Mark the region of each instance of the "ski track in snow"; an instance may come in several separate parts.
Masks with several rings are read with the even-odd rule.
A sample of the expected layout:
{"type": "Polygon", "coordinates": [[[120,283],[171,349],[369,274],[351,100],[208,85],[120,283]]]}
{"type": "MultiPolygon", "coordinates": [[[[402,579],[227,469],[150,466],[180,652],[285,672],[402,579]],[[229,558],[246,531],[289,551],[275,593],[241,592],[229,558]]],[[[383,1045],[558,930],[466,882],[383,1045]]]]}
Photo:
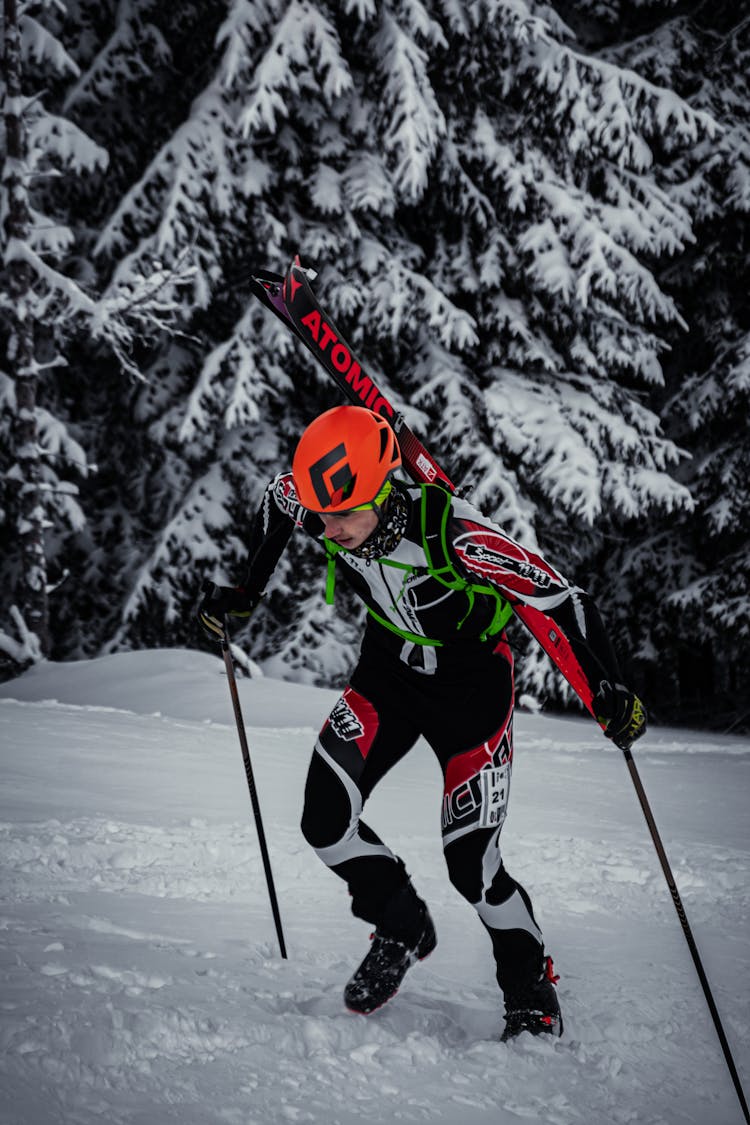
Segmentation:
{"type": "MultiPolygon", "coordinates": [[[[523,1040],[500,1046],[501,1006],[483,927],[447,882],[438,833],[439,778],[429,752],[417,748],[372,797],[367,816],[405,859],[436,920],[440,944],[431,958],[411,971],[394,1001],[369,1018],[343,1010],[342,985],[367,948],[367,929],[348,913],[345,891],[309,850],[298,829],[306,762],[324,707],[303,726],[248,728],[290,960],[278,954],[236,733],[225,721],[186,719],[164,715],[106,706],[1,699],[3,794],[0,804],[0,851],[3,873],[0,909],[0,1123],[11,1125],[160,1125],[393,1122],[494,1123],[729,1125],[741,1121],[740,1110],[666,885],[622,768],[584,738],[568,751],[571,724],[559,723],[560,737],[521,733],[505,850],[509,867],[531,892],[558,970],[566,1033],[560,1041],[523,1040]]],[[[667,850],[741,1074],[748,1074],[748,838],[744,810],[750,747],[738,740],[708,757],[709,737],[693,736],[688,758],[643,750],[643,769],[668,832],[667,850]]],[[[280,721],[293,686],[277,684],[280,721]]],[[[214,715],[227,715],[219,684],[214,715]]]]}

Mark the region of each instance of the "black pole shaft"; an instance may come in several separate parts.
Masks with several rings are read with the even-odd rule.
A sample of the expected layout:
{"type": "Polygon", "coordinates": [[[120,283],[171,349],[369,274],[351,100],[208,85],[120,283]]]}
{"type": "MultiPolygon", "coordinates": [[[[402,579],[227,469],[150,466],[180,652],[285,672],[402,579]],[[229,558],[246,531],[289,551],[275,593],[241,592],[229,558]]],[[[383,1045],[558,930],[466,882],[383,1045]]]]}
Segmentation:
{"type": "Polygon", "coordinates": [[[624,749],[623,753],[671,894],[674,905],[684,933],[718,1036],[745,1120],[750,1125],[750,1114],[740,1080],[722,1024],[681,899],[642,783],[630,750],[624,749]]]}
{"type": "Polygon", "coordinates": [[[260,848],[274,921],[282,958],[287,959],[287,954],[284,939],[280,914],[274,884],[256,787],[253,774],[245,728],[241,710],[233,662],[228,643],[225,640],[222,644],[222,653],[226,669],[249,791],[256,824],[260,848]]]}

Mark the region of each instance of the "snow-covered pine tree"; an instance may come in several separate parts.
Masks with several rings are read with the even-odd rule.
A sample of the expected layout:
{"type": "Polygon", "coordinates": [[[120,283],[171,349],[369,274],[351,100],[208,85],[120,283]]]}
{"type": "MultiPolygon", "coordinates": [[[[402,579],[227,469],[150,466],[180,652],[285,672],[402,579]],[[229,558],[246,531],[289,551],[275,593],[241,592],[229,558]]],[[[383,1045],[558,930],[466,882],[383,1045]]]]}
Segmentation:
{"type": "Polygon", "coordinates": [[[60,40],[51,35],[35,17],[32,5],[4,0],[4,154],[2,188],[3,263],[0,278],[0,306],[4,314],[2,337],[5,368],[0,371],[0,461],[3,479],[0,518],[8,550],[3,552],[1,578],[3,619],[9,628],[0,631],[1,666],[11,671],[49,654],[51,646],[48,603],[49,582],[60,578],[58,537],[81,528],[85,520],[77,498],[77,481],[89,471],[85,453],[68,428],[60,371],[66,364],[59,352],[61,318],[93,317],[95,305],[78,286],[55,267],[72,251],[74,236],[54,198],[63,176],[76,176],[106,164],[106,153],[65,119],[46,110],[42,90],[50,75],[75,73],[76,65],[60,40]]]}
{"type": "MultiPolygon", "coordinates": [[[[234,98],[226,92],[235,49],[233,16],[226,5],[185,5],[178,25],[163,16],[160,25],[160,48],[170,67],[179,64],[183,82],[170,84],[168,68],[142,67],[143,82],[155,88],[174,129],[146,132],[151,145],[142,151],[144,134],[134,109],[122,109],[134,96],[121,65],[108,62],[110,47],[132,37],[113,31],[90,60],[90,73],[111,75],[107,96],[117,107],[125,133],[124,160],[132,170],[132,182],[122,196],[113,198],[97,243],[97,261],[120,291],[158,259],[166,271],[191,269],[191,289],[175,289],[169,295],[182,304],[182,336],[149,343],[141,358],[144,383],[122,395],[118,422],[102,440],[115,443],[109,476],[111,500],[85,574],[94,588],[103,580],[101,542],[116,561],[115,595],[95,644],[107,639],[109,647],[201,641],[191,615],[203,575],[226,581],[239,574],[244,561],[243,533],[265,482],[287,458],[296,422],[287,409],[293,387],[283,363],[292,345],[281,327],[270,324],[260,308],[236,297],[236,279],[247,274],[247,249],[263,232],[261,217],[252,214],[268,173],[244,151],[234,98]],[[135,441],[138,456],[126,458],[135,441]]],[[[262,258],[278,259],[281,224],[269,212],[262,258]]],[[[236,33],[255,34],[263,5],[231,5],[248,19],[236,33]]],[[[144,3],[122,13],[130,20],[160,15],[144,3]]],[[[92,81],[85,75],[76,99],[83,114],[92,81]]]]}
{"type": "Polygon", "coordinates": [[[630,543],[611,553],[606,574],[620,577],[622,609],[640,593],[650,606],[649,614],[622,617],[630,650],[639,657],[662,715],[735,728],[748,723],[747,702],[750,683],[750,355],[748,212],[750,207],[750,21],[742,7],[727,2],[710,5],[653,5],[645,12],[633,13],[624,37],[619,6],[595,32],[611,42],[606,57],[618,66],[629,65],[650,80],[672,88],[696,108],[713,116],[720,126],[714,140],[704,139],[658,169],[662,187],[694,216],[694,242],[659,274],[661,286],[675,298],[690,331],[674,336],[661,412],[665,431],[692,455],[679,474],[696,501],[694,513],[681,512],[660,524],[640,521],[631,528],[630,543]]]}
{"type": "MultiPolygon", "coordinates": [[[[186,567],[234,569],[241,556],[241,524],[266,475],[288,457],[296,431],[331,400],[330,389],[278,327],[247,306],[235,281],[252,264],[283,269],[295,250],[321,271],[318,287],[343,329],[377,369],[416,427],[453,455],[452,469],[475,482],[478,502],[533,546],[539,538],[566,569],[584,568],[602,534],[624,518],[689,505],[688,492],[673,479],[678,450],[664,438],[647,399],[661,381],[660,334],[678,313],[650,270],[652,262],[679,251],[691,237],[689,210],[655,184],[654,165],[708,134],[710,123],[669,91],[577,49],[571,33],[549,8],[511,0],[468,4],[343,0],[339,3],[226,2],[220,26],[190,7],[196,26],[215,29],[199,82],[188,74],[190,101],[183,120],[146,160],[102,231],[98,248],[121,285],[134,265],[157,255],[169,265],[186,253],[196,272],[184,347],[169,344],[150,365],[135,421],[147,428],[155,475],[148,502],[153,528],[129,559],[131,590],[117,644],[185,637],[186,567]],[[289,374],[303,390],[289,403],[289,374]]],[[[309,585],[308,561],[292,554],[280,582],[302,602],[309,585]]],[[[300,621],[288,617],[289,643],[300,621]]]]}
{"type": "MultiPolygon", "coordinates": [[[[575,51],[562,28],[518,16],[519,9],[495,4],[481,28],[456,19],[447,56],[456,69],[449,85],[441,73],[444,105],[469,107],[469,123],[458,119],[441,148],[433,178],[444,188],[420,201],[424,258],[439,266],[430,278],[485,330],[479,346],[457,357],[429,335],[421,346],[429,393],[410,400],[421,405],[438,395],[444,448],[472,450],[465,474],[476,482],[475,496],[526,542],[538,538],[566,569],[584,580],[598,544],[624,532],[628,520],[656,507],[663,514],[691,504],[688,492],[673,480],[678,451],[661,433],[657,416],[647,402],[662,382],[659,334],[677,314],[650,271],[651,262],[674,254],[691,237],[687,211],[671,200],[654,181],[652,165],[711,127],[705,118],[696,119],[671,95],[575,51]]],[[[521,678],[538,693],[557,689],[543,660],[534,660],[521,678]]],[[[625,620],[640,611],[635,597],[621,611],[625,620]]],[[[399,286],[383,285],[391,300],[399,286]]]]}
{"type": "MultiPolygon", "coordinates": [[[[86,585],[82,561],[101,546],[97,529],[86,527],[86,517],[106,496],[107,474],[93,485],[87,460],[97,443],[108,471],[114,431],[108,424],[119,416],[112,393],[102,393],[107,381],[122,385],[122,368],[141,379],[133,340],[142,350],[153,333],[163,334],[172,322],[185,272],[151,262],[142,271],[131,270],[126,287],[110,283],[103,299],[91,249],[108,189],[117,190],[117,179],[108,166],[107,145],[118,135],[119,115],[96,103],[99,95],[113,86],[113,73],[137,95],[149,60],[160,59],[160,35],[126,5],[92,3],[79,5],[19,3],[16,74],[21,97],[6,99],[6,114],[17,118],[9,132],[26,147],[23,162],[5,159],[3,202],[24,199],[23,234],[5,229],[5,281],[20,271],[29,281],[21,300],[10,283],[2,289],[11,326],[22,311],[33,351],[33,363],[19,364],[2,379],[2,444],[7,497],[32,495],[18,466],[18,441],[12,437],[12,418],[22,415],[30,437],[21,444],[24,463],[38,462],[38,489],[42,502],[33,506],[38,563],[36,587],[41,597],[48,584],[40,578],[43,553],[52,583],[69,571],[72,579],[55,594],[51,632],[51,654],[62,657],[76,651],[76,636],[91,640],[110,600],[111,565],[104,564],[101,585],[86,585]],[[110,72],[80,68],[101,33],[115,61],[110,72]],[[37,402],[32,408],[28,393],[19,400],[19,368],[26,387],[37,385],[37,402]],[[79,108],[85,102],[98,130],[88,129],[79,108]],[[122,16],[113,37],[107,21],[116,7],[122,16]]],[[[16,663],[34,641],[18,611],[12,611],[14,623],[27,640],[21,643],[5,634],[4,651],[16,663]]],[[[14,550],[3,553],[3,591],[12,591],[23,569],[14,550]]],[[[11,327],[7,338],[14,357],[14,333],[11,327]]],[[[3,520],[17,519],[9,504],[3,520]]]]}
{"type": "MultiPolygon", "coordinates": [[[[411,258],[395,263],[380,242],[375,250],[383,324],[397,323],[402,334],[393,366],[407,377],[397,384],[400,396],[438,417],[439,448],[470,452],[453,467],[475,484],[474,496],[516,535],[533,545],[538,539],[563,568],[583,580],[603,536],[617,534],[627,520],[657,508],[663,514],[691,504],[688,491],[673,479],[679,455],[673,443],[665,439],[648,400],[662,384],[660,335],[677,316],[674,302],[660,290],[650,264],[675,253],[691,238],[689,212],[657,186],[653,166],[712,130],[708,117],[692,114],[673,94],[577,50],[571,35],[549,9],[510,4],[451,6],[442,54],[433,24],[419,26],[435,60],[430,71],[446,124],[430,170],[429,190],[416,197],[417,175],[396,190],[402,204],[396,215],[409,231],[411,258]],[[408,379],[416,369],[421,390],[415,394],[408,379]]],[[[521,681],[539,694],[559,689],[539,655],[524,667],[521,681]]],[[[414,121],[430,102],[425,96],[410,113],[414,121]]],[[[623,612],[639,611],[637,599],[623,612]]]]}

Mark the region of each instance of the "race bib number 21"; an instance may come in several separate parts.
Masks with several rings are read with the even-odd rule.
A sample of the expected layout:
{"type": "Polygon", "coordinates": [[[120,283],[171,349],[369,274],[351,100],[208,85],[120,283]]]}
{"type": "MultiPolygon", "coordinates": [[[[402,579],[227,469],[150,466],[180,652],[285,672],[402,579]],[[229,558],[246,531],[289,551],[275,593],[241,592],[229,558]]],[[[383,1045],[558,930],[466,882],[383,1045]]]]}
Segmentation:
{"type": "Polygon", "coordinates": [[[482,788],[482,799],[479,823],[480,827],[496,828],[502,825],[506,817],[510,782],[510,762],[501,766],[482,769],[479,775],[482,788]]]}

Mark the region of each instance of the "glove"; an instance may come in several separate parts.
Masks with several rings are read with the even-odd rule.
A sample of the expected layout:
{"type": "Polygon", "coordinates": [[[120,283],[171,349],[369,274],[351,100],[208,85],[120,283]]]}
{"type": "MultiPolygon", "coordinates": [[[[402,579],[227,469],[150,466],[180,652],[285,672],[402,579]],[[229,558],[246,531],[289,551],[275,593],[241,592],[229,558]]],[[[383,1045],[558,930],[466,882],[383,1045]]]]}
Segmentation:
{"type": "Polygon", "coordinates": [[[226,616],[239,617],[249,617],[260,600],[260,595],[253,595],[239,587],[219,586],[207,580],[202,585],[202,597],[197,610],[197,617],[205,634],[209,639],[223,643],[226,641],[226,616]]]}
{"type": "Polygon", "coordinates": [[[628,750],[635,741],[645,733],[647,726],[647,714],[644,705],[636,695],[621,684],[613,684],[609,681],[602,680],[593,702],[594,715],[603,728],[605,735],[613,741],[621,750],[628,750]]]}

